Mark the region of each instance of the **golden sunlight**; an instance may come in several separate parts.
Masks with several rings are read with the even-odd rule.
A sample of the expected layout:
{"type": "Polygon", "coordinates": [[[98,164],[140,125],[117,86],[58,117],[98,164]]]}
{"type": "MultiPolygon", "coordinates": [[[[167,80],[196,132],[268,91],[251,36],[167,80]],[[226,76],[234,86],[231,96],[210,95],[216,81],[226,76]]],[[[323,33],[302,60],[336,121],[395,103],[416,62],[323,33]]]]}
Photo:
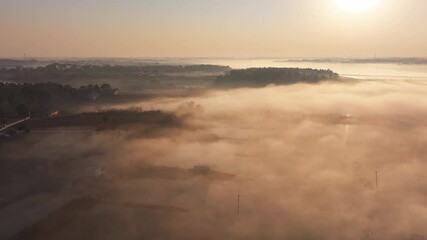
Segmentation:
{"type": "Polygon", "coordinates": [[[376,5],[378,1],[379,0],[337,0],[337,2],[340,7],[341,8],[347,11],[356,12],[364,11],[369,9],[376,5]]]}

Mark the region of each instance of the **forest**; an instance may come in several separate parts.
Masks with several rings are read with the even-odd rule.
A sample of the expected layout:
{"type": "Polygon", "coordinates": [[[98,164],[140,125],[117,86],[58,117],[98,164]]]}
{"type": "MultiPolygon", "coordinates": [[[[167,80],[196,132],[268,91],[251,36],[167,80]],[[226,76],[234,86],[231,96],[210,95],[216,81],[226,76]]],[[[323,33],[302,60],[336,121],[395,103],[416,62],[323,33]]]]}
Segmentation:
{"type": "Polygon", "coordinates": [[[330,70],[307,69],[295,68],[248,68],[250,69],[232,70],[223,75],[219,76],[216,80],[215,84],[220,87],[263,87],[271,84],[282,85],[293,84],[301,82],[308,83],[315,83],[326,80],[340,80],[339,75],[330,70]]]}
{"type": "Polygon", "coordinates": [[[0,83],[0,117],[17,115],[26,116],[30,114],[33,116],[45,116],[51,112],[55,107],[68,104],[78,104],[79,102],[92,101],[100,97],[114,96],[119,90],[112,88],[109,84],[95,85],[92,84],[76,88],[51,82],[31,84],[0,83]]]}
{"type": "Polygon", "coordinates": [[[73,64],[53,63],[43,67],[24,67],[20,66],[13,68],[0,68],[0,80],[14,82],[40,82],[55,81],[55,82],[76,80],[84,78],[89,79],[112,78],[117,78],[136,79],[147,76],[153,76],[163,74],[192,73],[190,72],[210,73],[219,74],[231,69],[225,66],[209,65],[146,65],[140,66],[100,65],[81,65],[73,64]]]}

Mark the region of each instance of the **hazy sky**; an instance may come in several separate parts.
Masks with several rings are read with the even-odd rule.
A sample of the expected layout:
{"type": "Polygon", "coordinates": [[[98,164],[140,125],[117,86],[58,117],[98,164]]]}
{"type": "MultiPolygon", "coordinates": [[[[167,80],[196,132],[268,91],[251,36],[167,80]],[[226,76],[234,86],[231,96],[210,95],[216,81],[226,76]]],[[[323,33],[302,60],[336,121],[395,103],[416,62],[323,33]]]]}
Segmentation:
{"type": "Polygon", "coordinates": [[[22,57],[24,52],[33,57],[367,57],[412,56],[427,56],[427,0],[379,0],[372,8],[355,12],[342,9],[336,0],[72,0],[0,0],[0,57],[22,57]]]}

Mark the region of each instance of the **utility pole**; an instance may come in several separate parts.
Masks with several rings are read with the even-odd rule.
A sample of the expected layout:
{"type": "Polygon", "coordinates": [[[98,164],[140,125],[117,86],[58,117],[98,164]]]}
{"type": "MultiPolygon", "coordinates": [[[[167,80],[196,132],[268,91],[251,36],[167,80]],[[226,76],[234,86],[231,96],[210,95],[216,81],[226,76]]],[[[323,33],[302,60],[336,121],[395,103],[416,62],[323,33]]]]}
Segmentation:
{"type": "Polygon", "coordinates": [[[376,171],[375,173],[376,177],[375,175],[376,179],[376,189],[378,189],[378,171],[376,171]]]}
{"type": "Polygon", "coordinates": [[[237,215],[239,218],[240,214],[240,194],[238,194],[237,201],[237,215]]]}

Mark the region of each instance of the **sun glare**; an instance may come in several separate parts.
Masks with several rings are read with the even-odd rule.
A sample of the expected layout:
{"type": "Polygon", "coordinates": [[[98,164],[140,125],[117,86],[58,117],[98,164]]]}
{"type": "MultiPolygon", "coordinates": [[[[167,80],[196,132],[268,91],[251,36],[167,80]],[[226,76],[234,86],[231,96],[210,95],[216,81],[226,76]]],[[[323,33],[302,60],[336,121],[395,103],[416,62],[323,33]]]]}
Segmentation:
{"type": "Polygon", "coordinates": [[[371,8],[375,5],[377,4],[378,0],[337,0],[338,4],[342,9],[353,12],[358,12],[367,10],[371,8]]]}

